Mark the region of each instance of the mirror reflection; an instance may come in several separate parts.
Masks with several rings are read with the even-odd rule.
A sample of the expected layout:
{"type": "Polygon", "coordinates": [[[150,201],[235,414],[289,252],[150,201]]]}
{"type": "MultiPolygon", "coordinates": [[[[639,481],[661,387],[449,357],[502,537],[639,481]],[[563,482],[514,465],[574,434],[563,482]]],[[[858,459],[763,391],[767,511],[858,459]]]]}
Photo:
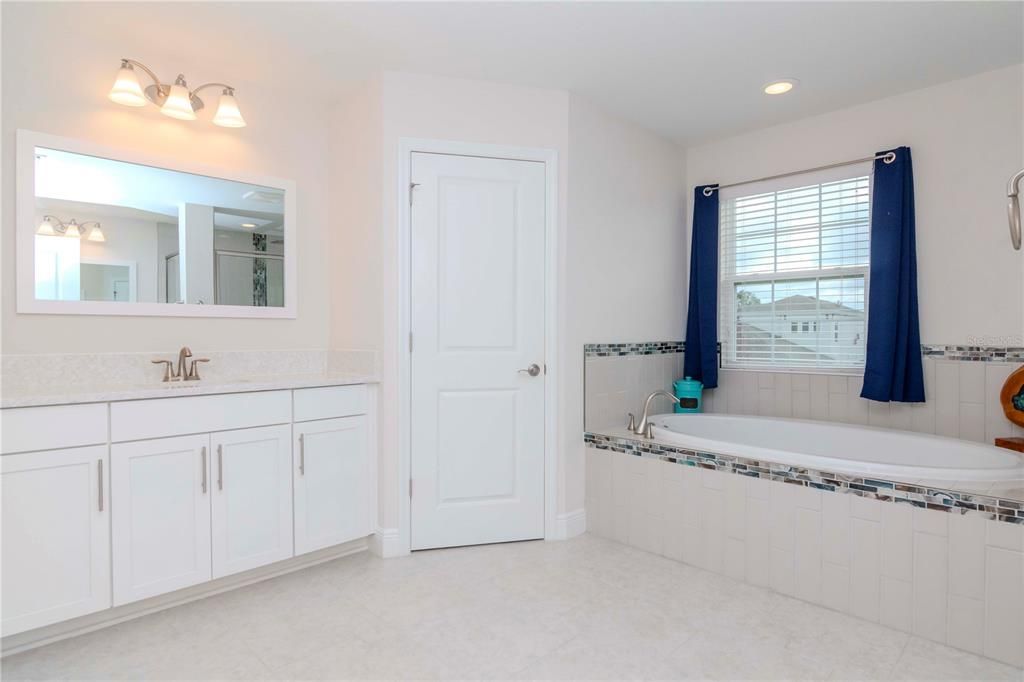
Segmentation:
{"type": "Polygon", "coordinates": [[[272,307],[284,307],[284,190],[35,146],[35,299],[40,300],[166,303],[272,307]]]}

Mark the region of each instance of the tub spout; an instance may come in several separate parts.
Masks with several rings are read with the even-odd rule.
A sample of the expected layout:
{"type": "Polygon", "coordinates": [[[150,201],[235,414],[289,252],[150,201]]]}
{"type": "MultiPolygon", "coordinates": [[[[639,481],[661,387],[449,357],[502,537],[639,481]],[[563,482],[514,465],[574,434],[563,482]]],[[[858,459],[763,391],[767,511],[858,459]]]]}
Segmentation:
{"type": "Polygon", "coordinates": [[[671,399],[676,405],[680,402],[677,397],[666,391],[662,390],[658,390],[650,394],[646,399],[643,412],[640,420],[633,430],[634,433],[648,438],[652,437],[648,428],[649,415],[650,405],[654,398],[659,397],[665,397],[671,399]]]}

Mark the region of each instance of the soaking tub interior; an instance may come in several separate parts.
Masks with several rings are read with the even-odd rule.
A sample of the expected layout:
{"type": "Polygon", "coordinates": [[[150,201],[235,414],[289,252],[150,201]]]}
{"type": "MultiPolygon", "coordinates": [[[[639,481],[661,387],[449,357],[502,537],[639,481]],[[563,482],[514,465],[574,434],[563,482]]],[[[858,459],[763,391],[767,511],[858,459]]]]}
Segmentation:
{"type": "Polygon", "coordinates": [[[679,447],[793,466],[888,478],[940,481],[1009,481],[1024,480],[1024,460],[1015,452],[974,442],[903,431],[807,420],[731,415],[673,414],[652,417],[655,439],[679,447]]]}

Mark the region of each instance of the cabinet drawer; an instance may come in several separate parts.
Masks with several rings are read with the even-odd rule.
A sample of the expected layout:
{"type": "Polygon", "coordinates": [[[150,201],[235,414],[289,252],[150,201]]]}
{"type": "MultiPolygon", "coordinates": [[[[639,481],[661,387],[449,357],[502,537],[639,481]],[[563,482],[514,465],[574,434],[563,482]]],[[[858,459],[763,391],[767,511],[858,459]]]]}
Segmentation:
{"type": "Polygon", "coordinates": [[[116,442],[229,430],[291,422],[291,391],[267,391],[262,392],[156,399],[111,403],[111,440],[116,442]]]}
{"type": "Polygon", "coordinates": [[[0,410],[0,429],[2,433],[2,454],[101,444],[106,444],[108,439],[107,416],[107,405],[103,403],[37,407],[13,408],[0,410]]]}
{"type": "Polygon", "coordinates": [[[294,391],[294,420],[297,422],[365,414],[367,412],[368,394],[366,385],[353,385],[349,386],[341,386],[300,389],[294,391]]]}

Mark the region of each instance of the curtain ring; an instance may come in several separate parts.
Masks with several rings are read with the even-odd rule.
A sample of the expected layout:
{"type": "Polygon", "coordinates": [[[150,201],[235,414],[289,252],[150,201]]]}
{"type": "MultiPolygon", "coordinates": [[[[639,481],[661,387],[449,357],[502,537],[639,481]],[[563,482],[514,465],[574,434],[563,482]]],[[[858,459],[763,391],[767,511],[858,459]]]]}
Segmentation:
{"type": "Polygon", "coordinates": [[[710,187],[705,187],[702,191],[703,195],[706,197],[711,197],[714,192],[714,188],[710,187]]]}
{"type": "Polygon", "coordinates": [[[888,152],[881,158],[885,164],[890,164],[894,162],[896,158],[896,154],[893,152],[888,152]]]}

